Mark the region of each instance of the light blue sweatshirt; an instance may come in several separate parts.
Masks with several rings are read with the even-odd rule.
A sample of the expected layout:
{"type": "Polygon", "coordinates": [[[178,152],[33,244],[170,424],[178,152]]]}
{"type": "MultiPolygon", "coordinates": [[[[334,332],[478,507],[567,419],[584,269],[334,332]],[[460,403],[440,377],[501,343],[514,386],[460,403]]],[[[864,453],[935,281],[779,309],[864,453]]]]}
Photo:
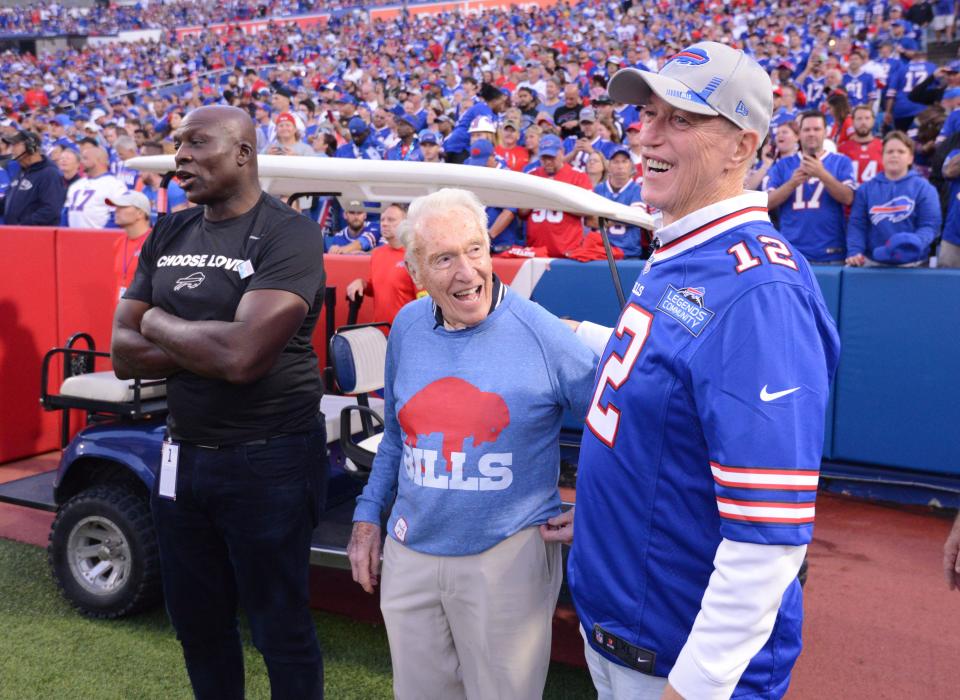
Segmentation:
{"type": "Polygon", "coordinates": [[[388,534],[418,552],[436,555],[468,555],[482,552],[523,529],[538,524],[559,513],[559,432],[564,408],[583,418],[591,397],[596,358],[564,323],[537,305],[507,290],[503,300],[481,324],[459,331],[448,331],[437,324],[429,297],[404,306],[394,321],[388,342],[385,387],[385,430],[368,483],[358,500],[353,520],[379,524],[395,490],[397,495],[387,526],[388,534]]]}

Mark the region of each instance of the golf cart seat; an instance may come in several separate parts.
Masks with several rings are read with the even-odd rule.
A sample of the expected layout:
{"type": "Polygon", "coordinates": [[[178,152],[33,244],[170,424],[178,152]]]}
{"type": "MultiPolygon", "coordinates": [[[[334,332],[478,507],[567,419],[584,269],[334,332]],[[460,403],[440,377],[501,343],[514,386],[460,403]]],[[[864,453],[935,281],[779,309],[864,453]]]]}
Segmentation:
{"type": "Polygon", "coordinates": [[[384,423],[382,418],[383,406],[382,399],[372,398],[370,393],[383,389],[387,340],[381,328],[389,328],[388,324],[376,323],[347,326],[341,328],[331,337],[329,354],[336,383],[342,393],[356,399],[356,403],[343,406],[340,415],[340,446],[347,460],[345,467],[353,475],[364,482],[369,475],[376,452],[381,440],[384,423]],[[359,431],[355,429],[359,420],[359,431]]]}
{"type": "Polygon", "coordinates": [[[62,410],[61,429],[61,442],[63,447],[69,442],[70,422],[70,409],[85,410],[89,423],[96,415],[136,419],[167,411],[165,379],[119,379],[113,371],[95,371],[98,358],[109,358],[109,353],[96,350],[93,338],[88,333],[77,333],[69,338],[66,346],[51,349],[44,355],[41,371],[41,404],[45,410],[62,410]],[[58,358],[63,362],[63,379],[56,392],[51,392],[49,387],[51,364],[58,358]],[[81,342],[85,344],[87,348],[77,347],[81,342]]]}
{"type": "Polygon", "coordinates": [[[138,380],[120,380],[113,371],[100,371],[71,376],[65,379],[61,385],[58,398],[70,397],[95,401],[123,404],[133,402],[138,392],[141,400],[161,398],[166,396],[165,382],[148,380],[138,386],[138,380]]]}

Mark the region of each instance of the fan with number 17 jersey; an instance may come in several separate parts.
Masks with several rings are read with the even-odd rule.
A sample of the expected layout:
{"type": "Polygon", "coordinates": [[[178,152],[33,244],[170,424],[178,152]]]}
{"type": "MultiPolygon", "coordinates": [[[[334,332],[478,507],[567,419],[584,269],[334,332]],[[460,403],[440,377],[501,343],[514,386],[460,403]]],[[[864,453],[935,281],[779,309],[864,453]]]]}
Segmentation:
{"type": "MultiPolygon", "coordinates": [[[[844,206],[832,197],[820,179],[810,178],[797,188],[778,209],[780,221],[780,231],[810,262],[831,262],[844,260],[846,250],[845,235],[846,227],[844,206]]],[[[852,189],[857,189],[852,163],[848,157],[837,153],[824,153],[821,158],[824,167],[836,180],[852,189]]],[[[788,181],[801,163],[801,156],[797,154],[777,161],[768,172],[768,191],[773,191],[788,181]]]]}
{"type": "Polygon", "coordinates": [[[840,352],[837,332],[809,266],[769,223],[764,194],[751,192],[702,208],[659,231],[661,245],[646,273],[641,274],[605,348],[581,446],[577,486],[576,533],[569,563],[569,586],[589,642],[613,663],[631,665],[605,647],[606,633],[642,651],[652,663],[644,672],[666,677],[688,697],[780,698],[799,650],[803,599],[795,576],[812,531],[829,385],[840,352]]]}

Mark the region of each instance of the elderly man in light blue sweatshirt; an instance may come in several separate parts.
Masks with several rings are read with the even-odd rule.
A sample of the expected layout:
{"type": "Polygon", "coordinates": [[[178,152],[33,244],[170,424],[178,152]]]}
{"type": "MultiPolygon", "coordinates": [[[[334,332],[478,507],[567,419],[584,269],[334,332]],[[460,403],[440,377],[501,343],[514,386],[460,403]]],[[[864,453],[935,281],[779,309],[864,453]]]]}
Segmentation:
{"type": "Polygon", "coordinates": [[[413,279],[431,295],[406,305],[396,317],[388,343],[385,389],[385,430],[368,483],[358,500],[349,550],[354,579],[372,593],[379,567],[382,517],[397,494],[387,522],[381,601],[391,649],[395,697],[422,700],[468,698],[533,699],[542,697],[550,655],[551,621],[562,579],[561,534],[551,520],[559,515],[559,434],[564,408],[583,418],[591,394],[596,358],[561,320],[509,290],[493,273],[485,209],[473,194],[447,188],[412,203],[403,236],[413,279]]]}

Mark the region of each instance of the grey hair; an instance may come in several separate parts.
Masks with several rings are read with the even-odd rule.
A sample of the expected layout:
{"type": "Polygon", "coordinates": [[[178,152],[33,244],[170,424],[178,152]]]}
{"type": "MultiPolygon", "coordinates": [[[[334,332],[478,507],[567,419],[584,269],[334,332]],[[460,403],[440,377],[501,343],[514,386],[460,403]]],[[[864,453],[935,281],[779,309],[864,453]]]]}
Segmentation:
{"type": "Polygon", "coordinates": [[[456,210],[460,210],[473,219],[484,235],[488,236],[487,216],[485,207],[476,194],[468,190],[452,188],[443,188],[435,192],[415,199],[410,205],[407,216],[398,229],[398,234],[405,249],[405,262],[412,275],[417,275],[417,234],[421,231],[426,220],[433,217],[449,214],[456,210]]]}
{"type": "Polygon", "coordinates": [[[132,137],[126,135],[118,137],[118,138],[114,144],[114,149],[120,149],[137,150],[137,145],[135,141],[132,137]]]}

